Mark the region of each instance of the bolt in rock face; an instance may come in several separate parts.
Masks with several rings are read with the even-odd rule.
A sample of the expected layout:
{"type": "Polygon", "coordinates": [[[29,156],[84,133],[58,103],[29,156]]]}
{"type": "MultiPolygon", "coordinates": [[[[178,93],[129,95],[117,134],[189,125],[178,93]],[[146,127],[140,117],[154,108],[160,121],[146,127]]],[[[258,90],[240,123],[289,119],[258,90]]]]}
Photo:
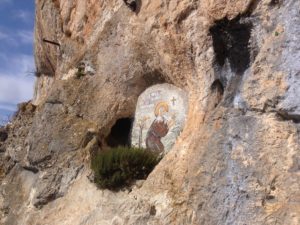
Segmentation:
{"type": "Polygon", "coordinates": [[[210,225],[221,224],[236,225],[245,224],[262,225],[281,224],[298,225],[300,220],[299,135],[299,85],[300,1],[242,0],[228,1],[220,0],[124,1],[130,4],[137,1],[137,7],[134,12],[121,0],[102,1],[96,0],[66,0],[44,1],[36,0],[35,52],[38,77],[36,83],[34,100],[35,110],[26,109],[19,112],[9,126],[7,139],[1,145],[0,158],[0,224],[22,224],[26,225],[49,224],[163,224],[185,225],[196,224],[210,225]],[[129,189],[116,192],[98,189],[93,182],[90,164],[92,155],[119,145],[134,145],[162,153],[163,158],[146,179],[138,181],[129,189]],[[45,43],[44,38],[60,45],[45,43]],[[83,67],[78,75],[78,66],[84,63],[83,67]]]}

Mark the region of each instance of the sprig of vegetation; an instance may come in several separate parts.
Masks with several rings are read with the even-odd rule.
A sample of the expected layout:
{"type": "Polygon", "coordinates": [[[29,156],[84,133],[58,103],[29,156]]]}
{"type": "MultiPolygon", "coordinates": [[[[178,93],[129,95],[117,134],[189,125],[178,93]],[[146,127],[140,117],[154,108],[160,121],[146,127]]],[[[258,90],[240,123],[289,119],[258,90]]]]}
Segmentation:
{"type": "Polygon", "coordinates": [[[123,187],[131,185],[134,180],[141,179],[146,179],[150,173],[159,162],[161,158],[158,154],[147,150],[137,148],[123,147],[116,148],[110,149],[99,153],[92,158],[91,167],[94,172],[94,182],[101,188],[106,189],[117,190],[123,187]]]}
{"type": "Polygon", "coordinates": [[[80,67],[79,67],[76,73],[76,78],[79,79],[84,76],[85,76],[84,68],[80,67]]]}

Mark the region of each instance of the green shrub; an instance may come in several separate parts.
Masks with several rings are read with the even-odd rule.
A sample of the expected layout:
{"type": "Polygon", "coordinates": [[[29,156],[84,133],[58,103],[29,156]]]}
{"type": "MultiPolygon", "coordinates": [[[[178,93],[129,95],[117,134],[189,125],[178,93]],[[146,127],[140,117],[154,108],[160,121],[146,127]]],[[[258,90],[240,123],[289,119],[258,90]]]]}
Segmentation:
{"type": "Polygon", "coordinates": [[[92,158],[91,167],[94,172],[94,180],[97,185],[101,188],[105,188],[113,190],[119,189],[125,186],[129,186],[134,180],[141,179],[146,179],[148,175],[154,168],[157,165],[161,158],[159,155],[150,151],[142,149],[125,147],[119,147],[117,148],[110,149],[99,153],[92,158]]]}
{"type": "Polygon", "coordinates": [[[85,76],[84,69],[85,68],[79,67],[78,68],[78,69],[76,73],[76,78],[79,79],[84,76],[85,76]]]}

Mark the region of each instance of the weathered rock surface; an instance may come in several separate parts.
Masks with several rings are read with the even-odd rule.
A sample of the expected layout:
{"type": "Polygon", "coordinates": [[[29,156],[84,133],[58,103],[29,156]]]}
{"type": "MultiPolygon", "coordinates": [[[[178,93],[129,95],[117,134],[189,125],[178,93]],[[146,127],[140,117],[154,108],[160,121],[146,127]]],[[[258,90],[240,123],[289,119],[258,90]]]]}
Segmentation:
{"type": "Polygon", "coordinates": [[[202,0],[154,0],[126,1],[138,3],[135,11],[121,0],[104,1],[92,0],[60,0],[46,1],[36,0],[35,54],[38,74],[34,99],[21,107],[13,122],[6,127],[8,138],[1,144],[0,159],[0,223],[5,224],[198,224],[249,224],[254,225],[277,224],[300,225],[300,145],[299,141],[300,119],[299,67],[300,51],[300,0],[202,0]],[[120,118],[134,118],[137,101],[141,93],[154,84],[169,83],[182,89],[188,93],[188,113],[183,130],[175,144],[145,181],[139,182],[129,190],[117,192],[98,190],[88,178],[90,174],[89,163],[91,154],[106,148],[111,129],[120,118]],[[55,45],[47,43],[44,39],[59,43],[55,45]]]}

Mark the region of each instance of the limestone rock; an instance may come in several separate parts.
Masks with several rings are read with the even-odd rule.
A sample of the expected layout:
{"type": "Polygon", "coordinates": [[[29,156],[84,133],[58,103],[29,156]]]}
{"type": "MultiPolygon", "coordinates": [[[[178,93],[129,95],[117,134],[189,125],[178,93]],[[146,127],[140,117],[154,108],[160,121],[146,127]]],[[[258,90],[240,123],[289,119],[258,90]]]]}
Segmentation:
{"type": "MultiPolygon", "coordinates": [[[[224,224],[237,225],[241,224],[262,225],[281,224],[300,225],[300,203],[299,82],[300,0],[275,1],[271,0],[171,0],[141,0],[134,12],[121,0],[102,1],[96,0],[64,0],[42,1],[36,0],[35,54],[38,77],[36,83],[34,99],[21,107],[11,124],[7,125],[8,138],[1,144],[0,159],[0,224],[81,224],[201,224],[205,225],[224,224]],[[90,159],[93,154],[109,147],[108,140],[119,120],[132,121],[141,94],[149,88],[165,83],[174,86],[187,94],[185,123],[182,131],[160,162],[146,180],[127,190],[116,192],[100,190],[91,182],[90,159]],[[84,76],[77,77],[78,66],[85,61],[84,76]],[[43,42],[43,38],[57,42],[59,46],[43,42]]],[[[128,124],[116,138],[129,139],[130,129],[135,124],[128,124]]]]}

